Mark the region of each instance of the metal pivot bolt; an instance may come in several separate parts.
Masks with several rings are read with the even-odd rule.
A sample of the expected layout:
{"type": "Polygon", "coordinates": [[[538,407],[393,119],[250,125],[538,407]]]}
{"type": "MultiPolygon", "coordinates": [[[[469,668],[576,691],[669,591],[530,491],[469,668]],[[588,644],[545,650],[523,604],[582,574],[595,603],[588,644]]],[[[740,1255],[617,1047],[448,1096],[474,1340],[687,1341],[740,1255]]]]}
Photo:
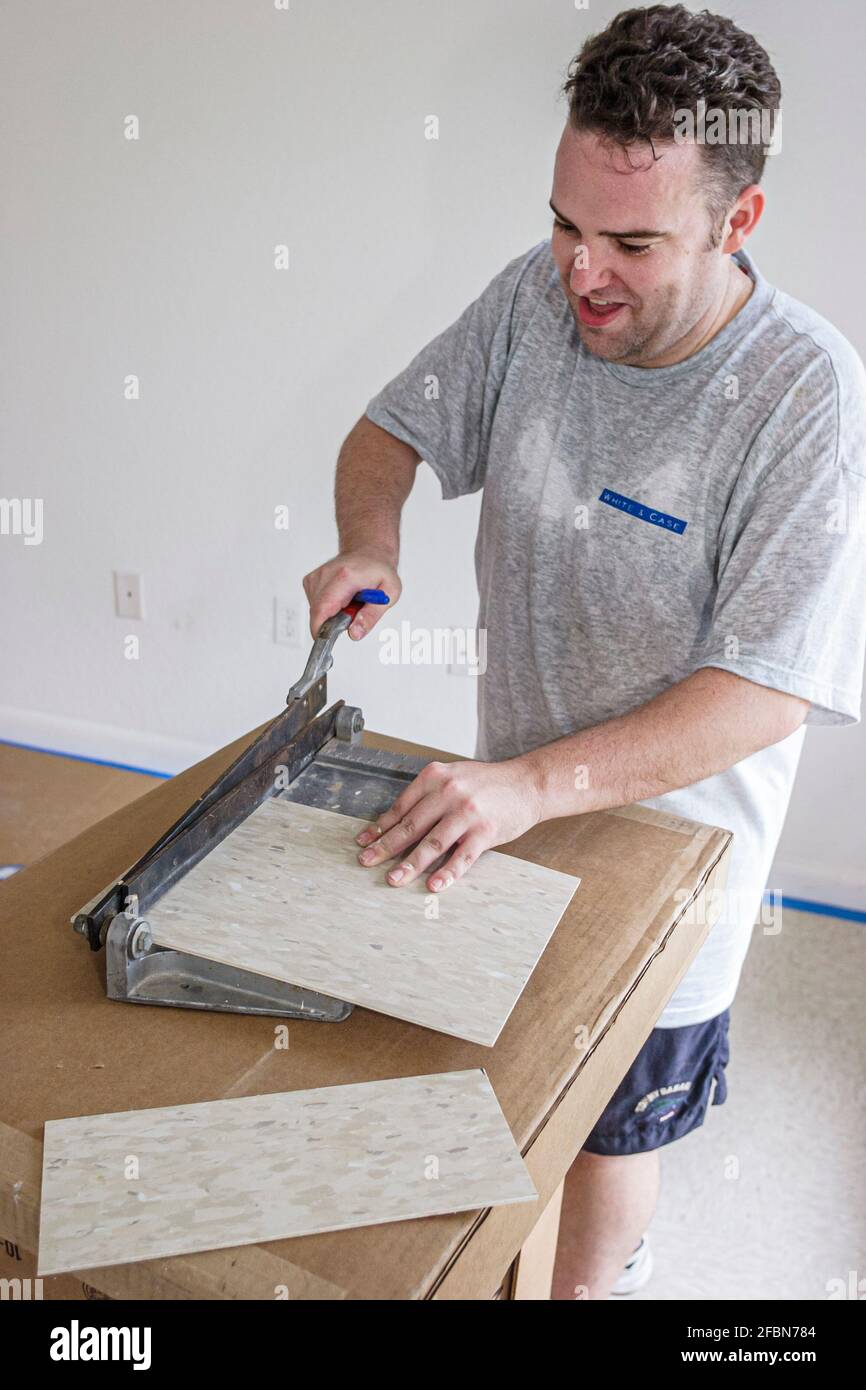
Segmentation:
{"type": "Polygon", "coordinates": [[[141,920],[132,930],[129,941],[129,951],[131,958],[138,959],[147,953],[153,945],[151,930],[147,921],[141,920]]]}
{"type": "Polygon", "coordinates": [[[339,740],[352,743],[356,743],[364,727],[364,720],[362,710],[358,707],[344,706],[338,710],[335,721],[335,735],[339,740]]]}

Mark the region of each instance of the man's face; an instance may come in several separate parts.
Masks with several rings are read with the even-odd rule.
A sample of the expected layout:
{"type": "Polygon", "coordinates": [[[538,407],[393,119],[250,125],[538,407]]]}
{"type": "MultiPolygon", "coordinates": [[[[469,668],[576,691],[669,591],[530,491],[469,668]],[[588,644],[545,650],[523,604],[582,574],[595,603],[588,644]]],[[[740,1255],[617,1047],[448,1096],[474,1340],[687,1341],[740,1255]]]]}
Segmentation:
{"type": "Polygon", "coordinates": [[[578,132],[567,124],[556,155],[551,203],[555,216],[551,247],[566,297],[585,347],[600,357],[630,365],[653,366],[688,355],[688,335],[712,312],[724,290],[729,266],[719,247],[709,249],[711,227],[702,180],[700,150],[695,144],[655,143],[656,160],[647,144],[640,143],[626,151],[591,132],[578,132]]]}

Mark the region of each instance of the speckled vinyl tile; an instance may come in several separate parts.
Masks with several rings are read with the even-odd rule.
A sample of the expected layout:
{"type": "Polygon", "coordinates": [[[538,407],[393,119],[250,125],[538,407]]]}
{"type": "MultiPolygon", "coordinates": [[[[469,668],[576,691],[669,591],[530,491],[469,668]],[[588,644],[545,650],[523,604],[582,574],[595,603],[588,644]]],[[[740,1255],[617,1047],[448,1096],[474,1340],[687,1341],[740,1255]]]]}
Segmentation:
{"type": "Polygon", "coordinates": [[[478,1069],[46,1122],[38,1272],[40,1276],[297,1236],[533,1200],[537,1194],[485,1072],[478,1069]]]}
{"type": "Polygon", "coordinates": [[[390,864],[369,869],[358,864],[354,836],[366,821],[278,799],[269,799],[178,882],[147,913],[155,943],[291,983],[439,1031],[492,1047],[580,881],[572,876],[493,851],[483,854],[466,876],[439,895],[430,894],[422,878],[403,888],[389,887],[384,876],[390,864]]]}

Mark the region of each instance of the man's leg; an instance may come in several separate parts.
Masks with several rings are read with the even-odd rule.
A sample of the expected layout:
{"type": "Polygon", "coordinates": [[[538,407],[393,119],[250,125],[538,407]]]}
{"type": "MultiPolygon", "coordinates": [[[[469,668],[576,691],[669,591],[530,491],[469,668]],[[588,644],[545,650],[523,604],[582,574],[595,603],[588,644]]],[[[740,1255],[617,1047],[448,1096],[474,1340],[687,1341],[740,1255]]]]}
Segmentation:
{"type": "Polygon", "coordinates": [[[703,1023],[672,1028],[654,1028],[590,1133],[566,1177],[553,1291],[555,1300],[606,1299],[649,1225],[656,1205],[659,1187],[659,1149],[702,1125],[708,1105],[724,1103],[726,1095],[725,1067],[728,1060],[728,1010],[703,1023]]]}
{"type": "Polygon", "coordinates": [[[565,1180],[552,1299],[573,1300],[577,1297],[606,1300],[614,1284],[647,1228],[655,1209],[659,1187],[659,1154],[657,1150],[619,1156],[604,1156],[581,1150],[565,1180]]]}

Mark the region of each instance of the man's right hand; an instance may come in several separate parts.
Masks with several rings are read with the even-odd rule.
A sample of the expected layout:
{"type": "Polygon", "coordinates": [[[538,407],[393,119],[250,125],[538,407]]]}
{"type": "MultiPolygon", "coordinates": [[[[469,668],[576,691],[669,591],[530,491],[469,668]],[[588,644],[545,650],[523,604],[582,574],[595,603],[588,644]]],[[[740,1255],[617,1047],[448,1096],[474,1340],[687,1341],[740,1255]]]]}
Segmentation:
{"type": "Polygon", "coordinates": [[[364,604],[347,630],[350,638],[358,640],[371,630],[383,615],[391,609],[400,597],[402,586],[396,570],[390,562],[374,553],[354,550],[342,553],[306,575],[302,582],[310,607],[310,630],[313,637],[317,636],[322,624],[346,605],[360,589],[377,588],[385,592],[391,601],[388,605],[364,604]]]}

